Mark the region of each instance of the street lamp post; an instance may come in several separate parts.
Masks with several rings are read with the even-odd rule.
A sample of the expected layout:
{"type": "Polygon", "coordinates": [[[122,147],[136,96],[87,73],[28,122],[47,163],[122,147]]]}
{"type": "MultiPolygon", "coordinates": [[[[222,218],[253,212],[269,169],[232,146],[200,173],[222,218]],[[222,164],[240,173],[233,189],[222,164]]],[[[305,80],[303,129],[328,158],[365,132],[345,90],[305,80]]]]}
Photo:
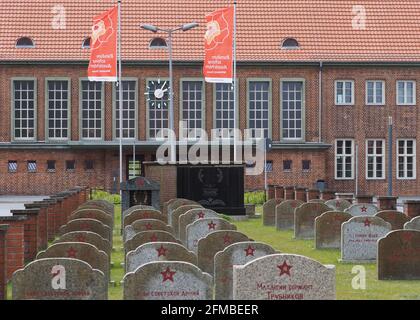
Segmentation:
{"type": "MultiPolygon", "coordinates": [[[[191,23],[185,24],[180,27],[175,28],[171,29],[165,29],[157,27],[153,25],[145,24],[141,25],[142,29],[150,31],[156,33],[159,31],[166,33],[168,36],[168,41],[167,46],[168,44],[169,64],[169,79],[170,83],[169,90],[169,129],[174,133],[174,103],[173,80],[173,66],[172,37],[174,32],[182,30],[184,32],[194,28],[198,26],[198,23],[193,22],[191,23]]],[[[173,142],[171,145],[171,162],[176,164],[176,154],[175,145],[173,142]]]]}

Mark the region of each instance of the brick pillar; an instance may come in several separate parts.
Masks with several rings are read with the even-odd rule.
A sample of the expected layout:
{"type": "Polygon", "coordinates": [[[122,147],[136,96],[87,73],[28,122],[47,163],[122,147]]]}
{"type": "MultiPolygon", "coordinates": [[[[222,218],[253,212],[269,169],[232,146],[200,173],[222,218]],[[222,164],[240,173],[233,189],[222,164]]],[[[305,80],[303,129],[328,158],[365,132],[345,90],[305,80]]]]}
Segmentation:
{"type": "Polygon", "coordinates": [[[404,202],[404,213],[411,219],[415,217],[420,216],[420,201],[410,200],[408,200],[404,202]]]}
{"type": "Polygon", "coordinates": [[[287,186],[285,187],[284,188],[284,199],[287,200],[294,200],[294,187],[292,186],[287,186]]]}
{"type": "Polygon", "coordinates": [[[63,209],[63,198],[61,197],[54,196],[53,199],[56,200],[55,209],[55,215],[54,234],[58,236],[60,227],[66,223],[65,219],[65,215],[63,209]]]}
{"type": "Polygon", "coordinates": [[[267,200],[270,200],[275,198],[275,186],[273,185],[268,185],[267,196],[267,200]]]}
{"type": "Polygon", "coordinates": [[[322,191],[321,195],[321,199],[325,201],[332,200],[330,199],[335,199],[335,191],[325,190],[323,191],[322,191]]]}
{"type": "Polygon", "coordinates": [[[35,259],[37,254],[40,247],[38,233],[39,228],[38,219],[39,209],[35,208],[34,209],[18,210],[12,210],[11,213],[15,216],[21,216],[28,217],[24,223],[24,245],[25,249],[24,254],[24,258],[25,264],[35,259]]]}
{"type": "Polygon", "coordinates": [[[28,203],[30,204],[25,204],[25,208],[28,209],[38,209],[38,252],[47,248],[48,244],[48,213],[47,211],[48,203],[44,201],[36,201],[38,202],[28,203]]]}
{"type": "Polygon", "coordinates": [[[0,224],[8,224],[9,226],[8,230],[6,234],[7,251],[6,255],[7,259],[6,279],[10,280],[12,275],[15,271],[24,267],[24,256],[25,248],[24,235],[25,223],[28,217],[24,216],[7,216],[5,217],[0,217],[0,224]]]}
{"type": "Polygon", "coordinates": [[[378,206],[380,210],[397,210],[397,203],[398,197],[388,196],[380,196],[376,199],[378,199],[378,206]]]}
{"type": "Polygon", "coordinates": [[[305,202],[306,202],[306,189],[302,187],[295,187],[294,190],[294,198],[295,200],[299,200],[305,202]]]}
{"type": "Polygon", "coordinates": [[[362,203],[371,204],[373,201],[373,196],[371,195],[357,195],[355,196],[356,202],[357,203],[362,203]]]}
{"type": "Polygon", "coordinates": [[[306,202],[307,202],[311,201],[309,200],[320,199],[320,191],[317,189],[306,189],[306,202]]]}
{"type": "Polygon", "coordinates": [[[275,199],[283,199],[284,197],[284,187],[282,186],[275,186],[275,199]]]}
{"type": "Polygon", "coordinates": [[[7,253],[6,232],[7,234],[8,225],[0,225],[0,300],[6,300],[7,296],[7,284],[6,275],[7,265],[7,261],[6,257],[7,253]]]}
{"type": "Polygon", "coordinates": [[[56,225],[57,224],[56,219],[57,203],[55,199],[48,199],[44,201],[48,204],[47,211],[47,235],[48,241],[53,241],[56,235],[56,225]]]}

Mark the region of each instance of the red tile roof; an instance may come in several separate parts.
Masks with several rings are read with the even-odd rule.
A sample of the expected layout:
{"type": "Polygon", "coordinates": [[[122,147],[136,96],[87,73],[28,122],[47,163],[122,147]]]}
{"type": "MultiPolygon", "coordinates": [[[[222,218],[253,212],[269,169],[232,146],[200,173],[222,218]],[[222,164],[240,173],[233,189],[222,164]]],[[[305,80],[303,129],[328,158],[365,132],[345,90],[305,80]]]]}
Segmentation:
{"type": "MultiPolygon", "coordinates": [[[[327,61],[420,62],[420,1],[415,0],[259,0],[238,0],[238,61],[327,61]],[[364,5],[367,14],[366,29],[357,31],[351,27],[355,15],[352,11],[354,5],[364,5]],[[295,37],[300,45],[300,50],[280,50],[281,41],[288,37],[295,37]]],[[[0,60],[52,60],[56,61],[81,60],[89,60],[89,50],[81,48],[83,39],[89,36],[93,17],[111,7],[117,1],[81,0],[0,0],[0,60]],[[58,4],[64,5],[66,15],[66,29],[54,29],[51,24],[56,13],[52,9],[58,4]],[[28,36],[34,40],[36,47],[31,49],[15,49],[15,41],[22,36],[28,36]]],[[[193,21],[201,23],[199,28],[175,35],[174,44],[174,59],[180,61],[201,61],[203,57],[203,36],[205,32],[204,16],[219,8],[229,5],[233,1],[217,0],[123,0],[122,12],[123,46],[123,59],[132,61],[167,60],[167,52],[163,50],[149,50],[148,45],[154,34],[139,28],[141,23],[152,23],[162,27],[171,27],[193,21]]]]}

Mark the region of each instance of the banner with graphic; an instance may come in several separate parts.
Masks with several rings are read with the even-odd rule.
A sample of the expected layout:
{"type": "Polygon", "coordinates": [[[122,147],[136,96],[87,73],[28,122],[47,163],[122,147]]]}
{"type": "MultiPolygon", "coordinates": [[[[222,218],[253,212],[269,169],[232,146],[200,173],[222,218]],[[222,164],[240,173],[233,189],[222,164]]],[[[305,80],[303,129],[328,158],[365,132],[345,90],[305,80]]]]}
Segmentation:
{"type": "Polygon", "coordinates": [[[118,6],[115,6],[114,8],[94,18],[94,24],[92,28],[92,32],[90,44],[91,55],[90,56],[90,61],[88,71],[88,77],[90,81],[102,81],[117,82],[117,55],[118,21],[118,6]]]}
{"type": "Polygon", "coordinates": [[[203,72],[206,82],[215,83],[232,83],[233,75],[233,44],[234,22],[234,7],[228,7],[216,11],[206,16],[207,28],[205,36],[205,58],[203,72]]]}

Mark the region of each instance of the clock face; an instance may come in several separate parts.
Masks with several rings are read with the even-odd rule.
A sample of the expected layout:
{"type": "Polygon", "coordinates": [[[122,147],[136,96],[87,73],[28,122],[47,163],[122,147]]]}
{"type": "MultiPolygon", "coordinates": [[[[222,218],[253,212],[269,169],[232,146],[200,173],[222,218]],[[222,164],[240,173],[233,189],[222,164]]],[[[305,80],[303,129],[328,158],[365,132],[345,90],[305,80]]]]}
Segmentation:
{"type": "Polygon", "coordinates": [[[149,104],[151,107],[161,109],[163,106],[163,108],[167,108],[169,99],[169,81],[162,81],[159,79],[157,80],[149,81],[148,84],[147,88],[147,92],[144,94],[147,96],[147,100],[149,104]]]}

